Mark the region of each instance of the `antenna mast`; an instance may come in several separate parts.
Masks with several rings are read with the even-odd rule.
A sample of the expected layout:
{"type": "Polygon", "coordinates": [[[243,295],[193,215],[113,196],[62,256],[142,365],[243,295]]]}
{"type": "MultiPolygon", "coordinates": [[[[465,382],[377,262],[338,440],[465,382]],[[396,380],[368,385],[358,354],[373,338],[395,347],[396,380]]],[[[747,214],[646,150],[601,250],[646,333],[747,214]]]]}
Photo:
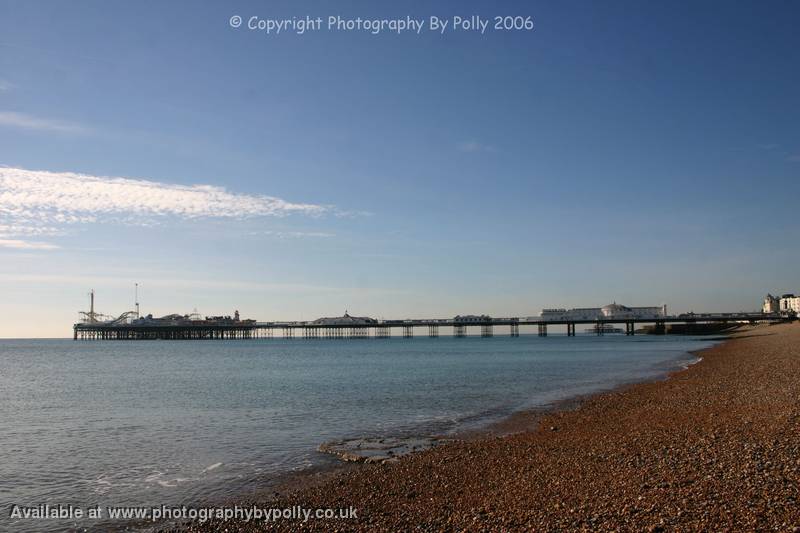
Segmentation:
{"type": "Polygon", "coordinates": [[[136,318],[140,318],[140,310],[138,298],[138,283],[135,283],[135,308],[136,318]]]}

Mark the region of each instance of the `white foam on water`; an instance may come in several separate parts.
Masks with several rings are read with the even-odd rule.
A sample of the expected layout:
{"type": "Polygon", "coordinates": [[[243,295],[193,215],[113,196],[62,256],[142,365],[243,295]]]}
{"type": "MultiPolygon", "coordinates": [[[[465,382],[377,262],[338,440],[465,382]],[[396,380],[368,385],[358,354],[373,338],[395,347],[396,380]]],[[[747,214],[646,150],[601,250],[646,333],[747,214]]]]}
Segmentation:
{"type": "Polygon", "coordinates": [[[704,359],[701,357],[696,357],[696,358],[689,361],[683,364],[682,366],[684,370],[689,368],[689,367],[694,365],[702,361],[704,359]]]}
{"type": "Polygon", "coordinates": [[[220,467],[223,463],[221,462],[217,462],[207,467],[202,471],[205,472],[209,472],[214,470],[220,467]]]}
{"type": "Polygon", "coordinates": [[[159,478],[163,476],[163,473],[158,471],[146,476],[144,482],[149,483],[157,482],[159,478]]]}
{"type": "Polygon", "coordinates": [[[112,489],[113,484],[107,479],[106,474],[102,474],[90,483],[94,484],[93,491],[94,493],[100,495],[105,494],[112,489]]]}
{"type": "Polygon", "coordinates": [[[162,487],[167,488],[172,488],[176,487],[181,484],[187,482],[194,480],[191,478],[184,478],[178,477],[170,479],[162,479],[164,475],[162,472],[156,471],[145,478],[145,483],[153,483],[157,484],[162,487]]]}

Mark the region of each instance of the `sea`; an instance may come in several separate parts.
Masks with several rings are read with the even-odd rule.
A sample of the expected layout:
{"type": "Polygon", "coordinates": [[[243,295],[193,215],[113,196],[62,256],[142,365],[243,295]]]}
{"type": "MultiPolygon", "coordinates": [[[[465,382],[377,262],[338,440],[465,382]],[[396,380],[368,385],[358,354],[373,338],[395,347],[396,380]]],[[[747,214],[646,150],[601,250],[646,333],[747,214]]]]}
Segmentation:
{"type": "Polygon", "coordinates": [[[75,507],[203,505],[226,501],[268,487],[276,481],[336,460],[316,450],[321,443],[346,438],[451,435],[483,428],[518,411],[546,407],[559,401],[637,381],[659,379],[698,360],[692,353],[716,342],[704,337],[667,336],[579,335],[573,338],[561,335],[506,337],[351,339],[270,339],[223,341],[124,341],[0,340],[0,506],[0,530],[56,531],[93,525],[82,521],[11,519],[12,506],[71,505],[75,507]]]}

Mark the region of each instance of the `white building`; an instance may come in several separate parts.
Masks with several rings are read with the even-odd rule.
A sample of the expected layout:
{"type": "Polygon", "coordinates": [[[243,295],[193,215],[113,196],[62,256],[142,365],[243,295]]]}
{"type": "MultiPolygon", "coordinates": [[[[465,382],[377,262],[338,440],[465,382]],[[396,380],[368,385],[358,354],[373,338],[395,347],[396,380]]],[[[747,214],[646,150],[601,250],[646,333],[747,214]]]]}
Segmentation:
{"type": "Polygon", "coordinates": [[[780,312],[780,298],[767,294],[763,302],[762,307],[762,313],[776,313],[780,312]]]}
{"type": "Polygon", "coordinates": [[[780,299],[779,308],[781,313],[794,313],[800,315],[800,296],[796,296],[792,294],[783,294],[780,299]]]}
{"type": "Polygon", "coordinates": [[[667,316],[667,308],[666,304],[661,306],[643,307],[628,307],[615,302],[599,308],[548,309],[543,309],[540,316],[542,320],[562,321],[565,320],[611,320],[616,319],[620,320],[633,319],[655,319],[662,318],[667,316]]]}

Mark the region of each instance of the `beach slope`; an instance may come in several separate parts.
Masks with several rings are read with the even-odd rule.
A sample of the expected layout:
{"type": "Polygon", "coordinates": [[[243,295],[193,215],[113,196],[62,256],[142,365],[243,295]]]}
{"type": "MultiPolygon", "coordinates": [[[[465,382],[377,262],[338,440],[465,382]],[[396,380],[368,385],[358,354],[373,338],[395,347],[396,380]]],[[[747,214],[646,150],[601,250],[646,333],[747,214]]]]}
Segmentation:
{"type": "Polygon", "coordinates": [[[344,471],[264,504],[273,507],[342,508],[357,507],[357,520],[279,521],[275,523],[214,523],[189,526],[193,530],[252,530],[271,529],[332,531],[471,530],[502,531],[517,530],[665,531],[672,530],[800,531],[800,323],[758,327],[702,353],[702,361],[664,381],[640,384],[588,398],[578,408],[546,414],[536,431],[455,443],[401,459],[395,464],[369,465],[344,471]]]}

